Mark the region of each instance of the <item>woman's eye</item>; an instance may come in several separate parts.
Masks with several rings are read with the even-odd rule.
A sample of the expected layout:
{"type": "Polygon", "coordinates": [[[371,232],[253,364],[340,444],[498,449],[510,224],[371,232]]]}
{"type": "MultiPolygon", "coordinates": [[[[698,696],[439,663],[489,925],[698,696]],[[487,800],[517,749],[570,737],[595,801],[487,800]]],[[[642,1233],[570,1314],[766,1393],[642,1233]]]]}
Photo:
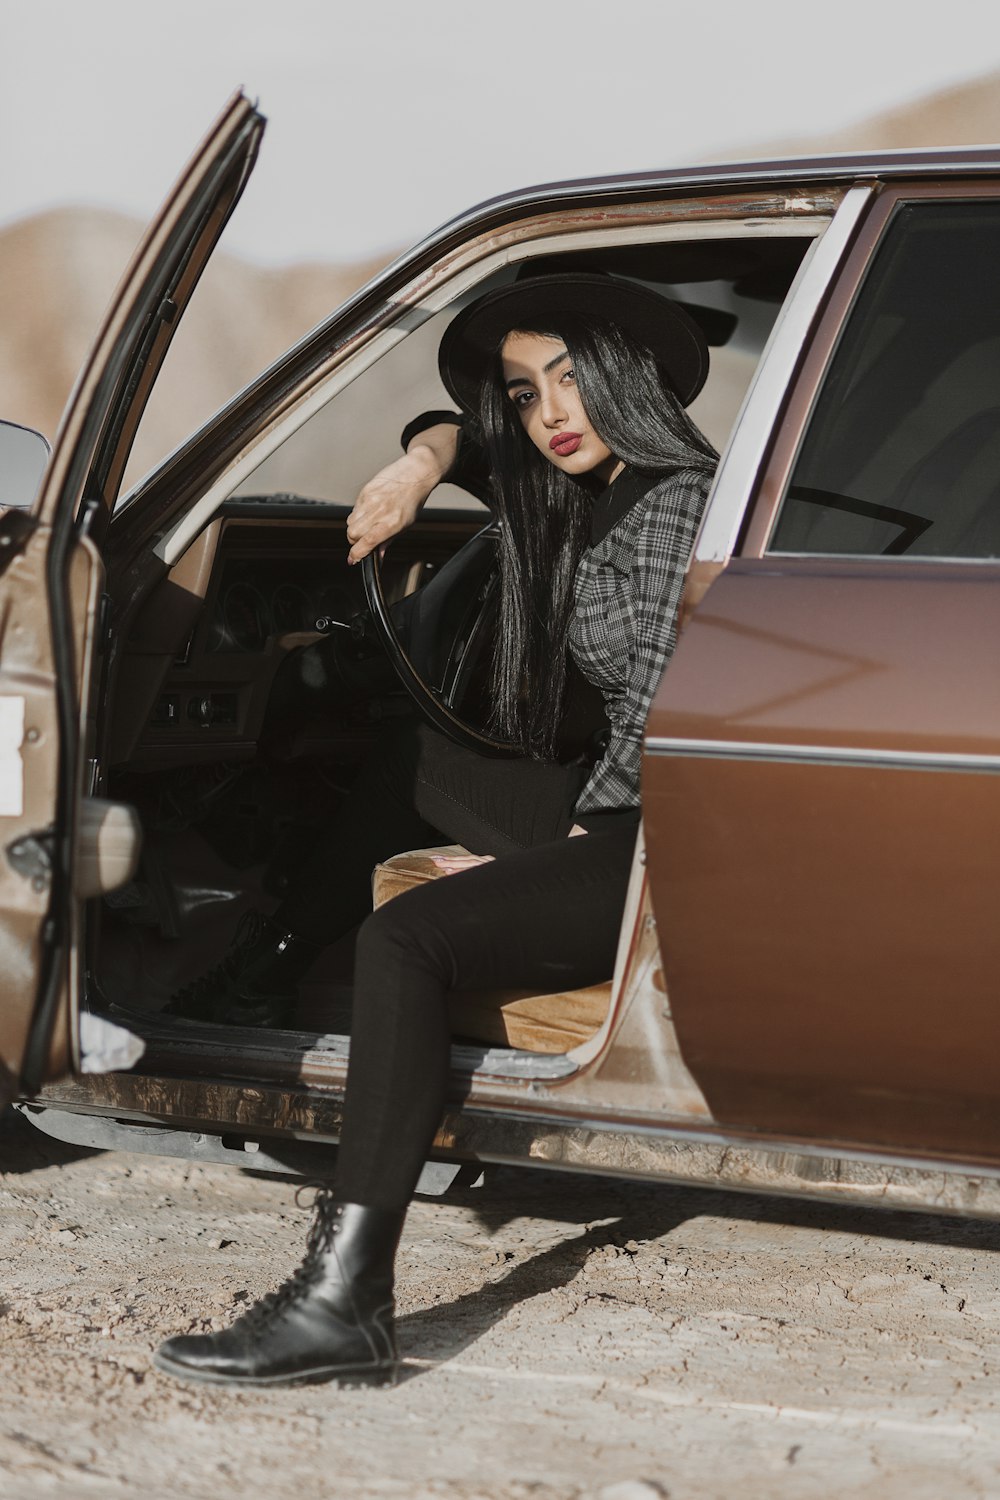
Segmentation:
{"type": "Polygon", "coordinates": [[[561,380],[575,385],[575,372],[571,366],[561,373],[561,380]]]}
{"type": "Polygon", "coordinates": [[[514,405],[519,409],[525,408],[534,398],[534,393],[529,391],[522,391],[514,395],[513,400],[514,405]]]}

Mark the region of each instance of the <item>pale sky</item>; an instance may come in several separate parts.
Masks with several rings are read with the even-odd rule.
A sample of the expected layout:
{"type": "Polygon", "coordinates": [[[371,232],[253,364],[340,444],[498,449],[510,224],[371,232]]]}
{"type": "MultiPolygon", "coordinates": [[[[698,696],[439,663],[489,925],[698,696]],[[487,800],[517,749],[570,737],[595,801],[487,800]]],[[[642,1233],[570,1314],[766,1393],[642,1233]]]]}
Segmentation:
{"type": "Polygon", "coordinates": [[[147,218],[232,89],[243,84],[269,118],[260,162],[226,237],[227,249],[262,263],[351,260],[411,244],[445,219],[499,192],[553,179],[678,165],[725,153],[737,159],[767,140],[823,134],[932,91],[1000,70],[1000,9],[995,0],[839,0],[835,6],[802,0],[576,0],[499,3],[495,0],[174,0],[168,7],[145,0],[0,0],[4,42],[0,64],[0,223],[63,203],[91,203],[147,218]]]}

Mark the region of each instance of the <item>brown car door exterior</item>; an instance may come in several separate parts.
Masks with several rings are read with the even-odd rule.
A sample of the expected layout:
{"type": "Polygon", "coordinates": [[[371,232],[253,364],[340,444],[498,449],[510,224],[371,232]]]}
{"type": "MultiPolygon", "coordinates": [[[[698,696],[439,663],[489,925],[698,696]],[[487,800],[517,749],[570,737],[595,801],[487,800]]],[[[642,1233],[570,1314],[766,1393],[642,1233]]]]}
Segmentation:
{"type": "Polygon", "coordinates": [[[1000,245],[1000,184],[959,182],[884,190],[869,215],[816,327],[749,504],[740,550],[693,610],[649,716],[643,791],[651,884],[668,990],[682,1051],[719,1125],[729,1130],[994,1162],[1000,1160],[1000,919],[1000,308],[992,286],[1000,245]]]}

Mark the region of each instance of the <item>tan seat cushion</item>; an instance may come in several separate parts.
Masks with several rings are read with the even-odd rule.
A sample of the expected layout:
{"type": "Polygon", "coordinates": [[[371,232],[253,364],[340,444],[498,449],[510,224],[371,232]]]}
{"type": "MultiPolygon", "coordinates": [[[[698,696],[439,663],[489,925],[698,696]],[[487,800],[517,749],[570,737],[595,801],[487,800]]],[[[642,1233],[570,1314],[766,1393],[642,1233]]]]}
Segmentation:
{"type": "MultiPolygon", "coordinates": [[[[602,1025],[608,1011],[612,986],[609,982],[584,989],[539,995],[529,990],[455,991],[450,1004],[452,1033],[480,1042],[544,1053],[565,1053],[591,1036],[602,1025]]],[[[400,854],[377,866],[373,876],[373,903],[375,908],[412,887],[442,877],[442,872],[433,862],[433,854],[467,854],[461,846],[455,845],[429,850],[418,850],[400,854]]]]}

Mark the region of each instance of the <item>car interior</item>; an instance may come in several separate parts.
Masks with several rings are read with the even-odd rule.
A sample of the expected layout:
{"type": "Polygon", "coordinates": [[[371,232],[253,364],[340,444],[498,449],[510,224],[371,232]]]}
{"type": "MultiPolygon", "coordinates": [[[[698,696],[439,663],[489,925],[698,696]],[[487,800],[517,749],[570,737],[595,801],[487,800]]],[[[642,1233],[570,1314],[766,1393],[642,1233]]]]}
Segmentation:
{"type": "MultiPolygon", "coordinates": [[[[415,711],[371,623],[360,568],[347,567],[346,521],[355,495],[370,476],[399,453],[399,432],[418,413],[451,405],[437,376],[436,353],[442,330],[466,300],[514,275],[507,265],[414,327],[243,475],[145,600],[124,643],[114,694],[105,706],[106,795],[136,808],[144,832],[140,866],[132,881],[88,904],[86,1006],[120,1020],[147,1039],[146,1070],[169,1070],[169,1040],[191,1044],[226,1029],[157,1015],[177,988],[221,960],[245,912],[272,912],[306,852],[322,845],[336,810],[377,739],[415,711]]],[[[816,231],[770,223],[767,233],[699,237],[578,249],[560,257],[565,266],[635,278],[677,299],[702,324],[711,348],[711,374],[691,413],[718,448],[723,447],[779,309],[816,231]]],[[[416,525],[392,542],[381,564],[382,585],[395,626],[426,680],[447,689],[460,717],[482,728],[489,718],[491,546],[486,497],[442,484],[416,525]]],[[[484,996],[463,1007],[460,1036],[475,1071],[573,1070],[572,1051],[605,1023],[611,984],[571,996],[484,996]]],[[[293,1031],[262,1039],[293,1054],[312,1048],[342,1049],[350,1028],[352,934],[328,948],[303,985],[293,1031]]],[[[578,684],[565,722],[565,755],[599,753],[601,706],[578,684]]],[[[379,869],[374,899],[389,899],[413,880],[432,878],[435,868],[419,853],[379,869]]],[[[232,1032],[234,1050],[249,1039],[232,1032]]]]}

